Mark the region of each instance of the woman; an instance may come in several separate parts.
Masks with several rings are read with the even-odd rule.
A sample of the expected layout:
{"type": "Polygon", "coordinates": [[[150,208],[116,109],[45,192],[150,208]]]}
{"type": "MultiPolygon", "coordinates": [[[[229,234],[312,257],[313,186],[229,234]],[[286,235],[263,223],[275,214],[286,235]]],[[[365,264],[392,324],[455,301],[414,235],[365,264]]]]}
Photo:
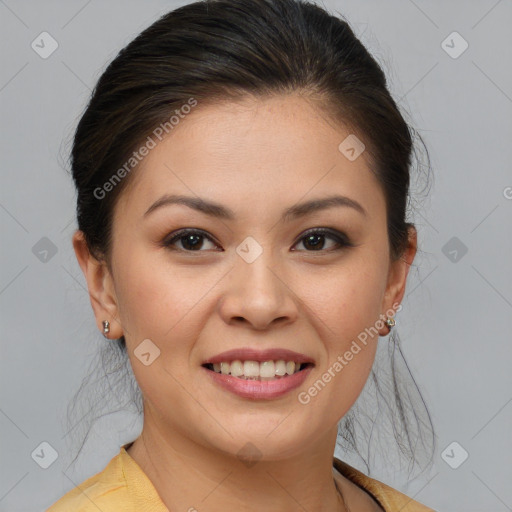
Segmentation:
{"type": "Polygon", "coordinates": [[[292,0],[224,0],[191,3],[166,14],[123,49],[102,75],[76,131],[72,153],[72,169],[77,191],[78,228],[72,243],[86,279],[98,329],[128,357],[144,401],[144,422],[140,437],[122,447],[106,468],[67,493],[48,511],[219,511],[224,510],[319,511],[424,511],[433,510],[333,457],[340,420],[345,417],[359,396],[371,372],[379,337],[390,334],[403,297],[408,273],[418,248],[415,226],[405,221],[412,142],[410,131],[389,94],[382,71],[345,22],[308,3],[292,0]]]}

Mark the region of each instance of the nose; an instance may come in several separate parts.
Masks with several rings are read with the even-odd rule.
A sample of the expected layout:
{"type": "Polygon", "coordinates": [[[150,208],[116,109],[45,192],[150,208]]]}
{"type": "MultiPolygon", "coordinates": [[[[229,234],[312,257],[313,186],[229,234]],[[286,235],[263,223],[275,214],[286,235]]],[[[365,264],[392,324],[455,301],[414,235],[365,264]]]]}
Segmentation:
{"type": "Polygon", "coordinates": [[[272,263],[264,251],[254,262],[248,263],[241,258],[235,259],[235,268],[228,274],[222,299],[220,301],[220,315],[228,325],[245,324],[255,330],[266,330],[274,324],[284,326],[294,322],[298,315],[298,301],[293,291],[293,284],[281,268],[272,263]]]}

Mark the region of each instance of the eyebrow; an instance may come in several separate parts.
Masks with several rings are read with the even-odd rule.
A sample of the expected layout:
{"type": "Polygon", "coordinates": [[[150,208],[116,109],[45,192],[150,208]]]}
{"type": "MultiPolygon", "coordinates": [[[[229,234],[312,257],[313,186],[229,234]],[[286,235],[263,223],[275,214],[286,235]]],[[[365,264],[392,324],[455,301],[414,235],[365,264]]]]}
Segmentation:
{"type": "MultiPolygon", "coordinates": [[[[202,198],[179,195],[172,195],[166,194],[153,203],[144,214],[143,217],[147,217],[149,214],[162,207],[176,204],[183,205],[195,210],[216,218],[228,220],[235,220],[235,213],[230,209],[217,203],[208,201],[202,198]]],[[[301,217],[322,210],[334,207],[348,207],[353,209],[367,217],[367,212],[360,203],[348,197],[339,195],[334,195],[324,198],[316,199],[301,203],[288,208],[282,213],[281,221],[287,221],[301,217]]]]}

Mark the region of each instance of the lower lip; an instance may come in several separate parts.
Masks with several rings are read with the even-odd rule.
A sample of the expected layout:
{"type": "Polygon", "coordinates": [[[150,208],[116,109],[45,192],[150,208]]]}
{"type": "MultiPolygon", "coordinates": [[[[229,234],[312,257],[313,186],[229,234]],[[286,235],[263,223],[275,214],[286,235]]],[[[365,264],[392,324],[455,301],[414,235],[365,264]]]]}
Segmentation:
{"type": "Polygon", "coordinates": [[[265,381],[251,380],[246,380],[205,369],[216,384],[229,391],[243,398],[268,400],[280,397],[288,393],[302,384],[310,373],[313,367],[309,366],[308,367],[296,373],[282,377],[278,379],[265,381]]]}

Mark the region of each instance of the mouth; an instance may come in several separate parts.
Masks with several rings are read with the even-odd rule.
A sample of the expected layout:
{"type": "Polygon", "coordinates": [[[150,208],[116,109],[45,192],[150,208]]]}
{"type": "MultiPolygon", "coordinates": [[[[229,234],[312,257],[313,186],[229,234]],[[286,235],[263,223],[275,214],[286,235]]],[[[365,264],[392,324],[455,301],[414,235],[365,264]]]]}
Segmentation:
{"type": "Polygon", "coordinates": [[[219,363],[208,363],[201,365],[206,369],[219,374],[228,375],[243,380],[262,381],[266,381],[282,379],[295,374],[313,366],[313,363],[307,362],[303,363],[292,360],[281,360],[269,360],[260,362],[253,360],[243,360],[223,361],[219,363]]]}
{"type": "Polygon", "coordinates": [[[231,350],[217,355],[203,362],[201,366],[205,369],[214,384],[242,398],[256,400],[270,400],[284,396],[303,384],[315,365],[314,360],[306,355],[285,349],[256,350],[248,348],[231,350]]]}

